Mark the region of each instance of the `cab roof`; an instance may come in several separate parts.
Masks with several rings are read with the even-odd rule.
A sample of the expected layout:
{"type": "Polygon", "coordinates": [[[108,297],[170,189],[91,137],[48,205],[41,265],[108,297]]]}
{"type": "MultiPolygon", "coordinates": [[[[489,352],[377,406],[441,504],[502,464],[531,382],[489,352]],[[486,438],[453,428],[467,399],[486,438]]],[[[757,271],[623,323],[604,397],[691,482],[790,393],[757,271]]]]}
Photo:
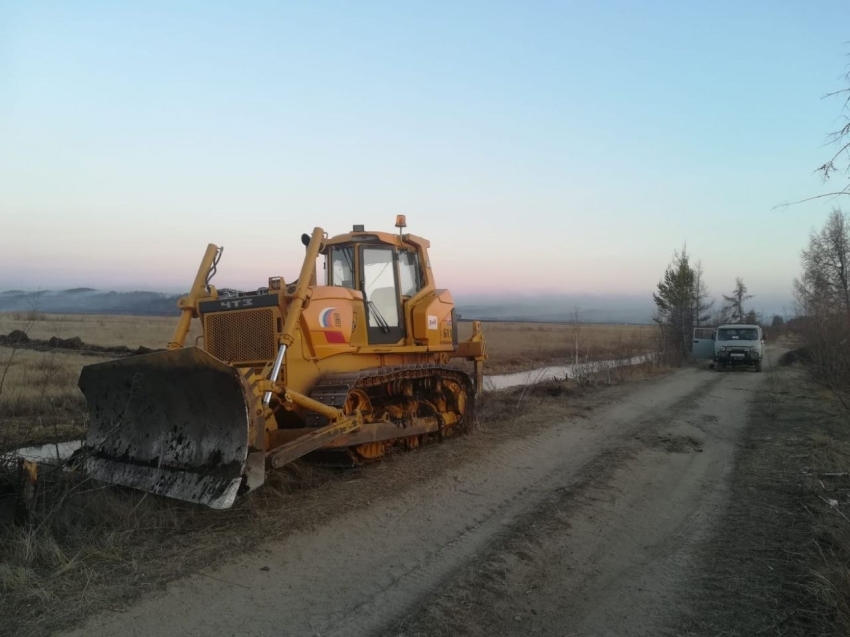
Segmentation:
{"type": "Polygon", "coordinates": [[[429,240],[410,234],[405,234],[401,235],[392,233],[373,231],[353,231],[348,233],[338,235],[328,238],[323,241],[323,250],[331,246],[353,243],[379,243],[392,246],[399,248],[405,247],[410,248],[426,248],[430,246],[429,240]]]}

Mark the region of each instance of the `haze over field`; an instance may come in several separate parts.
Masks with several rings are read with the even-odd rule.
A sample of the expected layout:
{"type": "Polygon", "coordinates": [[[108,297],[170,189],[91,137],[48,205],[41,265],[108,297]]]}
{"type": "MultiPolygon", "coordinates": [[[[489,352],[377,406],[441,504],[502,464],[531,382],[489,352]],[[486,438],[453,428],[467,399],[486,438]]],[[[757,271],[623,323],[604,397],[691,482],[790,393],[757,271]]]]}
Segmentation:
{"type": "Polygon", "coordinates": [[[790,305],[790,286],[810,229],[821,225],[833,202],[817,200],[783,209],[773,206],[825,191],[814,171],[830,154],[824,143],[841,105],[820,96],[841,86],[836,75],[846,53],[846,2],[835,0],[818,3],[634,3],[622,1],[601,4],[385,3],[364,4],[52,3],[5,3],[0,9],[0,219],[0,289],[185,290],[207,242],[227,246],[216,284],[254,289],[275,273],[294,278],[303,251],[298,236],[318,224],[334,235],[356,223],[390,231],[395,214],[407,213],[410,231],[430,239],[437,282],[469,305],[498,307],[518,293],[531,296],[518,304],[546,315],[577,305],[623,317],[652,314],[649,296],[675,249],[685,244],[703,264],[711,294],[730,293],[737,275],[746,280],[757,310],[780,311],[790,305]]]}
{"type": "MultiPolygon", "coordinates": [[[[651,297],[647,295],[538,294],[506,295],[461,295],[455,297],[459,314],[466,319],[564,322],[575,320],[577,310],[580,322],[643,324],[651,322],[654,310],[651,297]]],[[[143,291],[120,292],[95,290],[88,287],[56,291],[32,291],[14,290],[0,291],[0,311],[24,313],[37,312],[98,314],[176,315],[178,295],[143,291]]],[[[780,298],[755,299],[747,305],[769,319],[773,314],[790,315],[791,308],[780,298]]],[[[722,306],[718,298],[717,307],[722,306]]]]}

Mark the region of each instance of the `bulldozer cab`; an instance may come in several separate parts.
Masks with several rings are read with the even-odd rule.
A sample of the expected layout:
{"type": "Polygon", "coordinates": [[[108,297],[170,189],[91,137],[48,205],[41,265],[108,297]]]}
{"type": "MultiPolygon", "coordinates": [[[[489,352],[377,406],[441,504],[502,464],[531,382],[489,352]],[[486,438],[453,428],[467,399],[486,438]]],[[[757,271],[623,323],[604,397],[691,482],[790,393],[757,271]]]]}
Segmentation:
{"type": "Polygon", "coordinates": [[[327,284],[357,290],[362,293],[367,324],[368,341],[370,345],[391,344],[397,343],[407,336],[408,328],[405,322],[404,302],[422,290],[425,277],[421,269],[420,248],[414,245],[406,245],[402,237],[380,233],[362,233],[354,232],[344,241],[326,247],[327,284]]]}

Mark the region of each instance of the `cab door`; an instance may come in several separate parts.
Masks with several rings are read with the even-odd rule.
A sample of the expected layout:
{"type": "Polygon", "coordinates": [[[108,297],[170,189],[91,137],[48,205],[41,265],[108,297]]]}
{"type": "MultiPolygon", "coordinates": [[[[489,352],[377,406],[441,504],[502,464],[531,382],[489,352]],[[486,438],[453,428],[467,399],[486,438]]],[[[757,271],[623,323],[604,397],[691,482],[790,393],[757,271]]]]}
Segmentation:
{"type": "Polygon", "coordinates": [[[713,360],[715,352],[715,328],[698,327],[694,329],[693,335],[692,352],[693,357],[697,359],[713,360]]]}
{"type": "Polygon", "coordinates": [[[362,247],[360,263],[362,289],[366,311],[368,340],[369,344],[395,344],[404,339],[406,333],[399,291],[397,268],[397,254],[394,248],[377,244],[362,247]]]}

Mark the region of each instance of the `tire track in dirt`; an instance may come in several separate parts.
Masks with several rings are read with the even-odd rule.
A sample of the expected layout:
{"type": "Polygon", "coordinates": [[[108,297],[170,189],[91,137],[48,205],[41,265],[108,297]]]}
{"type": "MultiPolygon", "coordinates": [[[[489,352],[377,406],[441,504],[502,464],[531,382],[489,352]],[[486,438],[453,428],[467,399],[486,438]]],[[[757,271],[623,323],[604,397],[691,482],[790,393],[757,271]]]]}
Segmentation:
{"type": "Polygon", "coordinates": [[[504,533],[484,553],[444,581],[441,592],[421,604],[412,616],[389,624],[383,634],[401,637],[434,637],[446,635],[675,635],[683,597],[696,579],[691,572],[694,548],[710,535],[714,518],[724,505],[737,437],[745,427],[748,402],[762,375],[718,374],[702,390],[677,402],[660,423],[644,422],[645,428],[587,464],[571,488],[558,489],[504,533]]]}

